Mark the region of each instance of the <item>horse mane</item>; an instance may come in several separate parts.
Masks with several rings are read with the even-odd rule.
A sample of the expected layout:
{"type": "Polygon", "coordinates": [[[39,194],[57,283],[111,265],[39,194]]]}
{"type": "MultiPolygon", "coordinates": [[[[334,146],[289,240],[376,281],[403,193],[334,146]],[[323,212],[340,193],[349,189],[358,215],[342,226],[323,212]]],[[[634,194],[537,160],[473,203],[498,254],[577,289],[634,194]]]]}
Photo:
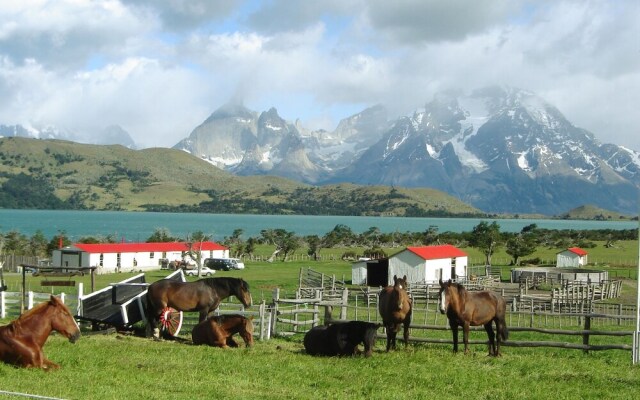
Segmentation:
{"type": "Polygon", "coordinates": [[[465,287],[462,284],[458,283],[452,283],[453,286],[454,284],[458,292],[459,296],[463,297],[466,295],[467,291],[465,287]]]}
{"type": "Polygon", "coordinates": [[[206,278],[200,280],[208,286],[215,288],[222,286],[224,286],[229,289],[233,287],[235,283],[249,290],[249,284],[241,278],[227,277],[212,277],[206,278]]]}
{"type": "Polygon", "coordinates": [[[25,320],[29,319],[30,318],[34,315],[40,313],[42,309],[47,308],[50,302],[51,301],[46,301],[39,304],[38,304],[21,315],[16,321],[25,320]]]}

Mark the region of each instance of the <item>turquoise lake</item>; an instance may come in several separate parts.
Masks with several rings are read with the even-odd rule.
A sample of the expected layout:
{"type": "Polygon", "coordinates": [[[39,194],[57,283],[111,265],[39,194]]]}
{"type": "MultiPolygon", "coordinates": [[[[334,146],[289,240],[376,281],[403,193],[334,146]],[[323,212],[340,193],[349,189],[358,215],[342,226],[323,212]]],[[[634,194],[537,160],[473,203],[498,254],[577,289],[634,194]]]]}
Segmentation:
{"type": "MultiPolygon", "coordinates": [[[[52,237],[62,231],[73,241],[85,236],[96,235],[113,235],[120,239],[133,242],[144,241],[158,228],[167,228],[173,236],[183,237],[192,232],[199,231],[212,235],[213,240],[220,240],[232,234],[235,229],[242,229],[244,238],[260,236],[260,230],[281,228],[301,236],[314,234],[323,235],[332,230],[338,223],[348,226],[356,233],[361,233],[372,227],[377,227],[383,232],[419,232],[427,230],[431,226],[437,226],[439,232],[458,232],[469,231],[481,221],[493,222],[493,219],[455,218],[419,218],[385,217],[270,215],[174,213],[95,211],[11,210],[0,208],[0,233],[15,230],[30,236],[40,229],[46,237],[52,237]]],[[[638,229],[638,221],[596,221],[533,219],[497,219],[502,232],[518,232],[525,226],[534,223],[540,228],[555,229],[638,229]]]]}

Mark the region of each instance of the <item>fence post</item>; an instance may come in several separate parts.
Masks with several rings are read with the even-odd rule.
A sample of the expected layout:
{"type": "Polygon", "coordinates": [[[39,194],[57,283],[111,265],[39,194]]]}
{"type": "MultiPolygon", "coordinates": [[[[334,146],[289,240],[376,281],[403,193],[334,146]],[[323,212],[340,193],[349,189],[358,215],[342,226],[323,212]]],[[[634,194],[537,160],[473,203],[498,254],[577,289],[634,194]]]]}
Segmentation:
{"type": "Polygon", "coordinates": [[[28,293],[27,310],[29,310],[33,308],[34,298],[34,293],[33,291],[29,291],[28,293]]]}
{"type": "Polygon", "coordinates": [[[5,301],[6,299],[5,295],[5,291],[1,291],[3,292],[0,292],[0,318],[6,318],[6,305],[5,301]]]}
{"type": "Polygon", "coordinates": [[[621,326],[621,318],[620,318],[622,315],[622,304],[618,304],[617,306],[619,319],[618,317],[617,321],[617,325],[621,326]]]}
{"type": "Polygon", "coordinates": [[[82,315],[82,311],[81,308],[82,302],[81,300],[83,296],[83,282],[80,282],[78,283],[78,287],[77,300],[78,298],[76,310],[76,315],[82,315]]]}
{"type": "Polygon", "coordinates": [[[531,299],[530,304],[530,327],[533,327],[534,315],[534,301],[535,300],[531,299]]]}
{"type": "Polygon", "coordinates": [[[280,289],[281,288],[277,287],[274,289],[273,296],[273,309],[271,321],[271,332],[273,336],[275,336],[277,332],[276,327],[277,324],[278,306],[280,289]]]}
{"type": "Polygon", "coordinates": [[[341,302],[342,303],[341,308],[340,318],[341,320],[345,320],[347,319],[347,315],[348,295],[348,289],[344,288],[343,290],[341,302]]]}
{"type": "Polygon", "coordinates": [[[583,340],[583,344],[588,347],[584,350],[584,354],[589,352],[588,348],[589,344],[589,333],[591,326],[591,316],[587,314],[584,318],[584,327],[583,340]]]}

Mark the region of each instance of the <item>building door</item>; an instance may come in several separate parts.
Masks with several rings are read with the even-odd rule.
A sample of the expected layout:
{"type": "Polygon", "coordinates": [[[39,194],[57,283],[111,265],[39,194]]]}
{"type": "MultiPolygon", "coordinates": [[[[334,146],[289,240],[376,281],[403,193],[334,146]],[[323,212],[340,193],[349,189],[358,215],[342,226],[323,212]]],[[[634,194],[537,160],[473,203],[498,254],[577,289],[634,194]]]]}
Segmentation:
{"type": "Polygon", "coordinates": [[[376,260],[367,262],[367,285],[373,287],[383,287],[388,285],[388,277],[389,259],[380,259],[376,260]]]}
{"type": "Polygon", "coordinates": [[[451,275],[450,275],[452,280],[456,280],[457,279],[456,268],[456,258],[452,258],[451,261],[451,275]]]}

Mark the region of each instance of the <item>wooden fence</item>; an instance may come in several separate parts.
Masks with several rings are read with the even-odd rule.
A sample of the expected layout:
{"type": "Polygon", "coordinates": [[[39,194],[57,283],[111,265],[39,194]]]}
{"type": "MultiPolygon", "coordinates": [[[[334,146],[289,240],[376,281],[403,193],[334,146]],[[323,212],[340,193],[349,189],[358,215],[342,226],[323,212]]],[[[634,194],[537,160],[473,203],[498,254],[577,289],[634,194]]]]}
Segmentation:
{"type": "MultiPolygon", "coordinates": [[[[635,320],[635,306],[616,304],[602,304],[584,312],[554,312],[536,307],[521,307],[516,310],[510,309],[507,314],[507,322],[511,335],[505,346],[518,347],[545,347],[575,349],[586,351],[607,350],[630,350],[635,320]],[[534,341],[527,340],[531,333],[549,335],[549,340],[534,341]],[[559,340],[560,336],[568,340],[559,340]]],[[[338,297],[335,291],[317,289],[313,297],[301,297],[299,290],[292,299],[281,296],[280,290],[276,288],[270,301],[265,300],[250,309],[246,309],[238,302],[224,302],[215,313],[222,314],[236,313],[253,317],[256,337],[265,341],[275,336],[286,336],[304,333],[314,326],[338,320],[360,320],[381,323],[377,308],[377,289],[341,289],[338,297]]],[[[415,297],[410,342],[418,343],[453,344],[446,317],[439,312],[433,292],[425,289],[424,297],[415,297]]],[[[20,315],[21,293],[0,292],[0,309],[2,318],[10,318],[20,315]]],[[[472,329],[470,345],[486,344],[486,334],[481,327],[472,329]]],[[[50,295],[28,292],[25,301],[25,307],[29,308],[38,303],[47,299],[50,295]]],[[[182,335],[188,335],[191,329],[197,322],[197,313],[185,313],[182,335]]],[[[77,297],[73,295],[62,295],[67,305],[73,310],[77,309],[77,297]]]]}
{"type": "MultiPolygon", "coordinates": [[[[2,291],[0,294],[0,318],[9,318],[13,319],[18,317],[24,310],[29,310],[35,305],[48,300],[51,294],[28,291],[24,297],[21,292],[12,292],[2,291]]],[[[69,295],[62,292],[58,297],[74,312],[77,308],[77,294],[69,295]]]]}

